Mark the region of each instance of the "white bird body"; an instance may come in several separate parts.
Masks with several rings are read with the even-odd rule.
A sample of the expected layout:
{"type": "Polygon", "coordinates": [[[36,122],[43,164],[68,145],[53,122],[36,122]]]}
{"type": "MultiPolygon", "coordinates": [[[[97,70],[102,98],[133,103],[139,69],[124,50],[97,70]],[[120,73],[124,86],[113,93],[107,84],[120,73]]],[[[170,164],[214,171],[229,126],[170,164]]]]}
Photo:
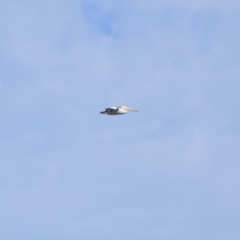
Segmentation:
{"type": "Polygon", "coordinates": [[[110,107],[105,109],[105,111],[100,112],[101,114],[114,115],[120,115],[125,114],[129,112],[138,112],[137,110],[124,106],[120,106],[122,107],[110,107]]]}

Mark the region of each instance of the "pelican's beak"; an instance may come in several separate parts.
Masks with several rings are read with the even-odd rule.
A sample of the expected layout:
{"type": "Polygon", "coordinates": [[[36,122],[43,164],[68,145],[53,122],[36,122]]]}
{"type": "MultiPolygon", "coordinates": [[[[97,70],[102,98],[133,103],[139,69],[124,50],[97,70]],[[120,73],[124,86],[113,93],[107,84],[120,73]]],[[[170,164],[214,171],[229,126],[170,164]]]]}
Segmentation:
{"type": "Polygon", "coordinates": [[[137,112],[139,111],[128,107],[127,106],[127,111],[132,112],[137,112]]]}
{"type": "Polygon", "coordinates": [[[105,110],[104,112],[100,112],[100,114],[105,114],[105,110]]]}

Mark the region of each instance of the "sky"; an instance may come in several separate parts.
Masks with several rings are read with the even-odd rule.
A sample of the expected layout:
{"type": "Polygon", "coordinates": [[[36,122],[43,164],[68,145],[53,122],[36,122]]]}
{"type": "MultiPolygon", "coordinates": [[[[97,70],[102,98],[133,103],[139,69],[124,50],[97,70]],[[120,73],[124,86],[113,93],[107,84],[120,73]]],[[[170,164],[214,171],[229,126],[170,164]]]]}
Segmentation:
{"type": "Polygon", "coordinates": [[[240,45],[240,4],[239,0],[130,0],[126,1],[94,0],[41,0],[37,1],[23,0],[0,0],[0,214],[0,239],[9,240],[80,240],[133,240],[193,240],[240,240],[240,111],[240,45]],[[126,105],[140,111],[122,116],[106,116],[98,113],[107,107],[126,105]]]}

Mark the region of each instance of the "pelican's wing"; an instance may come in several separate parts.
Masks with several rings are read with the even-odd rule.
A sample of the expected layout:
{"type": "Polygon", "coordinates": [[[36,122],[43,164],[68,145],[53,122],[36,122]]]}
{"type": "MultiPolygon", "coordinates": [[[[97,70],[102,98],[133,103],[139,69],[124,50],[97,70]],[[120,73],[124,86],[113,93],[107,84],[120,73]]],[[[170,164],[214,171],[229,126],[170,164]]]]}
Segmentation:
{"type": "Polygon", "coordinates": [[[114,107],[109,107],[111,108],[106,108],[106,110],[104,111],[109,112],[117,112],[118,110],[118,108],[114,107]]]}

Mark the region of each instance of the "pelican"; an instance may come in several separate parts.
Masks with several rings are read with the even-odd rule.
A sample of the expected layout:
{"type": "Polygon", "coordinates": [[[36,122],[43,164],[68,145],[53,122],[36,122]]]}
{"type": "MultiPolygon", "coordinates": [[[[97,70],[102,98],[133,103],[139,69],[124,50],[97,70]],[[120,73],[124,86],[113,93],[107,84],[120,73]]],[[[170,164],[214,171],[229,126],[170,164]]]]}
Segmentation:
{"type": "Polygon", "coordinates": [[[123,106],[119,107],[110,107],[105,109],[105,111],[100,112],[101,114],[114,115],[120,115],[125,114],[129,112],[138,112],[137,110],[130,108],[126,106],[123,106]]]}

